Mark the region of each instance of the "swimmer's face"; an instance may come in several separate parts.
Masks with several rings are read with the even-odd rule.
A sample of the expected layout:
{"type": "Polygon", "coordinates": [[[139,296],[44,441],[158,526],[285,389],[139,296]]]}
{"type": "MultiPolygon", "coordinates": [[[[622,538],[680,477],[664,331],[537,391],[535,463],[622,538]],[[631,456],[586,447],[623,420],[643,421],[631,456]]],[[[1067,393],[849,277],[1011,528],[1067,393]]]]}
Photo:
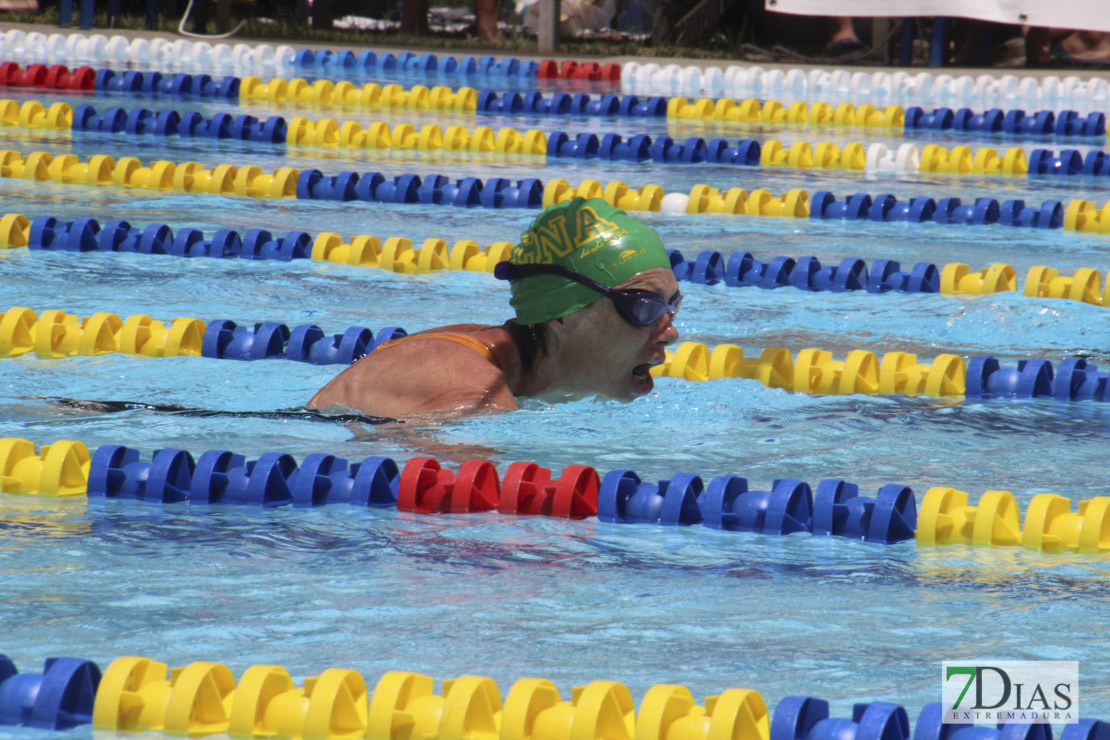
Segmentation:
{"type": "MultiPolygon", "coordinates": [[[[572,390],[585,394],[595,394],[626,401],[648,393],[653,389],[653,379],[650,374],[650,368],[665,360],[664,347],[677,341],[679,335],[669,314],[665,313],[650,326],[636,327],[620,316],[609,299],[602,298],[589,306],[566,318],[568,350],[574,358],[572,390]]],[[[672,300],[679,289],[672,269],[654,268],[638,274],[617,286],[618,290],[638,290],[650,292],[667,301],[672,300]]]]}

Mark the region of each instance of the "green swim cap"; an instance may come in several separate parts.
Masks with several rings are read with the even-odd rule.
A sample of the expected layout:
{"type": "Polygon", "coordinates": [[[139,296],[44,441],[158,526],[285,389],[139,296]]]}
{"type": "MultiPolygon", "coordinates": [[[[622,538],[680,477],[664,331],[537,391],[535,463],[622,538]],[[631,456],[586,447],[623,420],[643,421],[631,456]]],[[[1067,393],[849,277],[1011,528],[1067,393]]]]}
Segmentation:
{"type": "MultiPolygon", "coordinates": [[[[613,287],[646,270],[671,267],[669,256],[659,237],[649,226],[599,198],[588,200],[576,196],[571,200],[548,207],[532,222],[511,254],[510,261],[514,264],[556,264],[578,272],[608,287],[613,287]]],[[[594,290],[561,276],[537,275],[513,281],[511,304],[516,310],[515,324],[534,324],[568,315],[593,303],[600,296],[594,290]]]]}

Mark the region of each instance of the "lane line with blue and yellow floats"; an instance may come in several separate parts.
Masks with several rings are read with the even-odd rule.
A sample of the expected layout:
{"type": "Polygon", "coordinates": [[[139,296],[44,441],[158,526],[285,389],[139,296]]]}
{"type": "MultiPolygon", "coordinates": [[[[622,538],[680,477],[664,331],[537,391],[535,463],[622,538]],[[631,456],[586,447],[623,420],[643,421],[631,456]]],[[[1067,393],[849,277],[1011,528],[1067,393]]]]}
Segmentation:
{"type": "MultiPolygon", "coordinates": [[[[513,243],[504,241],[482,246],[475,240],[459,239],[449,246],[446,239],[428,237],[419,247],[408,237],[363,235],[346,237],[327,231],[314,237],[303,231],[277,235],[266,229],[251,229],[243,233],[224,228],[207,237],[195,228],[172,229],[168,224],[155,223],[140,227],[118,219],[106,219],[103,225],[91,217],[65,221],[45,215],[31,220],[21,213],[0,215],[0,249],[83,253],[93,251],[208,258],[290,261],[308,259],[416,275],[450,269],[493,273],[496,263],[509,259],[513,243]]],[[[762,260],[745,251],[727,255],[708,249],[688,257],[678,250],[668,250],[676,279],[700,284],[771,289],[790,287],[811,292],[925,293],[951,295],[979,295],[1019,291],[1016,270],[1003,262],[976,270],[963,263],[936,264],[923,262],[904,270],[899,260],[877,259],[869,265],[860,258],[845,257],[836,265],[824,265],[815,257],[778,256],[762,260]]],[[[1021,292],[1023,296],[1072,300],[1100,306],[1110,306],[1110,270],[1104,280],[1094,268],[1076,268],[1070,276],[1044,265],[1029,268],[1021,292]]]]}
{"type": "MultiPolygon", "coordinates": [[[[417,735],[428,740],[461,740],[479,735],[490,740],[570,740],[587,737],[599,740],[658,740],[678,736],[694,740],[834,740],[847,734],[858,740],[1053,740],[1049,724],[982,726],[945,722],[941,703],[925,704],[912,730],[906,708],[884,700],[854,704],[851,718],[831,717],[828,701],[812,696],[785,696],[770,713],[760,691],[730,687],[698,704],[688,688],[673,683],[650,686],[637,708],[628,687],[619,681],[593,680],[563,696],[550,679],[521,677],[504,696],[492,678],[469,674],[437,682],[431,676],[405,671],[388,671],[371,688],[359,670],[332,667],[297,684],[287,669],[279,665],[250,665],[237,679],[227,664],[199,660],[177,668],[141,655],[117,657],[102,671],[94,661],[70,657],[47,658],[42,673],[20,672],[9,658],[0,654],[0,723],[57,731],[90,724],[95,731],[163,733],[170,736],[227,735],[234,738],[288,738],[400,740],[417,735]]],[[[1110,734],[1110,724],[1090,717],[1064,725],[1060,740],[1105,740],[1110,734]]]]}
{"type": "MultiPolygon", "coordinates": [[[[757,380],[766,387],[819,395],[925,395],[937,398],[1049,398],[1061,402],[1110,402],[1110,373],[1083,356],[1067,357],[1054,366],[1050,360],[1035,358],[1018,360],[1015,367],[1004,366],[996,357],[984,355],[965,358],[942,352],[931,361],[920,361],[916,354],[898,351],[881,354],[861,349],[849,351],[844,359],[836,359],[830,351],[808,347],[795,354],[783,347],[767,347],[748,357],[741,346],[727,343],[711,347],[699,342],[683,342],[674,350],[666,349],[664,362],[652,368],[652,375],[698,382],[729,379],[757,380]]],[[[407,335],[403,328],[390,326],[377,331],[354,325],[342,333],[329,334],[316,325],[289,326],[273,320],[241,326],[228,319],[209,321],[182,316],[165,322],[141,313],[122,318],[112,312],[97,312],[85,317],[55,309],[37,312],[27,307],[12,307],[0,315],[0,358],[34,356],[40,359],[58,359],[119,353],[154,358],[188,356],[247,361],[282,359],[321,365],[353,363],[383,342],[407,335]]]]}
{"type": "MultiPolygon", "coordinates": [[[[1028,156],[1022,148],[1012,147],[1000,153],[991,146],[973,150],[962,144],[949,149],[937,144],[905,144],[892,149],[883,143],[869,144],[796,141],[785,147],[780,140],[742,139],[734,143],[722,138],[689,137],[679,143],[671,137],[584,132],[575,134],[529,129],[478,127],[396,124],[392,127],[385,121],[367,122],[272,116],[263,121],[251,115],[222,112],[205,117],[198,112],[109,107],[99,113],[92,105],[47,104],[37,100],[22,102],[0,98],[0,126],[34,130],[90,132],[136,136],[173,136],[295,146],[422,152],[473,152],[570,158],[585,163],[619,161],[688,164],[710,163],[754,167],[845,170],[907,174],[939,174],[984,176],[1081,177],[1097,181],[1110,176],[1110,157],[1103,151],[1033,149],[1028,156]]],[[[456,101],[441,107],[456,109],[456,101]]],[[[458,96],[442,88],[446,96],[458,96]]]]}
{"type": "Polygon", "coordinates": [[[1101,207],[1082,198],[1070,201],[1045,200],[1038,206],[1019,198],[1003,199],[980,197],[969,204],[954,196],[937,199],[923,196],[900,199],[891,194],[856,193],[841,199],[829,191],[808,192],[797,187],[777,196],[765,189],[748,190],[737,187],[720,190],[707,184],[697,184],[687,193],[667,193],[655,183],[634,188],[622,181],[585,180],[575,186],[564,180],[489,178],[465,177],[453,180],[443,175],[400,174],[389,178],[380,173],[345,171],[335,175],[287,167],[267,172],[257,165],[218,164],[210,168],[200,163],[154,160],[144,164],[138,157],[93,155],[84,160],[75,155],[5,150],[0,151],[0,178],[152,191],[278,199],[300,199],[497,208],[540,208],[576,197],[603,198],[612,205],[631,211],[663,211],[674,214],[733,215],[952,225],[997,225],[1022,228],[1061,229],[1085,233],[1110,233],[1110,201],[1101,207]]]}

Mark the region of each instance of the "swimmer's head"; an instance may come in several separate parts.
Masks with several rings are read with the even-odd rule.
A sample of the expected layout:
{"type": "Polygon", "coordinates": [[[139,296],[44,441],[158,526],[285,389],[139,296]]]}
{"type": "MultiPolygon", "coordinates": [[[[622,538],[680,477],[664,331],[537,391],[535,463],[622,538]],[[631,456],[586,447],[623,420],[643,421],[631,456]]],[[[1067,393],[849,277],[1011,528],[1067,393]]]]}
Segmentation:
{"type": "MultiPolygon", "coordinates": [[[[614,287],[636,275],[650,269],[671,267],[670,259],[660,239],[649,226],[598,198],[589,200],[576,198],[548,207],[531,223],[512,252],[510,260],[512,264],[554,264],[570,269],[608,287],[614,287]]],[[[588,306],[600,297],[598,292],[569,278],[557,275],[534,275],[511,282],[511,304],[516,310],[515,322],[519,324],[536,324],[568,315],[588,306]]]]}

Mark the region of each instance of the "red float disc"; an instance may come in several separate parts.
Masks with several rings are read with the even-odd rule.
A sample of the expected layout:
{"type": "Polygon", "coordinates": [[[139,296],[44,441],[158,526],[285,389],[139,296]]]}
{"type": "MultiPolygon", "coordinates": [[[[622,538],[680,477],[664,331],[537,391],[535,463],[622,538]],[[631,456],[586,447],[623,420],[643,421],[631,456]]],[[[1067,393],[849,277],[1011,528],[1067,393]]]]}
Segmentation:
{"type": "Polygon", "coordinates": [[[87,66],[75,69],[64,83],[66,89],[77,90],[93,90],[95,86],[95,70],[87,66]]]}
{"type": "Polygon", "coordinates": [[[57,89],[61,87],[63,78],[68,76],[69,69],[64,65],[54,65],[49,68],[45,79],[44,84],[47,89],[57,89]]]}
{"type": "Polygon", "coordinates": [[[499,513],[506,514],[515,514],[520,513],[522,499],[526,500],[534,489],[533,482],[539,469],[538,463],[530,462],[515,462],[509,466],[502,481],[498,509],[499,513]]]}
{"type": "Polygon", "coordinates": [[[578,72],[576,76],[581,79],[595,80],[599,79],[599,65],[595,62],[586,62],[580,65],[578,72]]]}
{"type": "Polygon", "coordinates": [[[0,66],[0,84],[8,85],[13,77],[19,70],[19,65],[14,62],[3,62],[0,66]]]}
{"type": "Polygon", "coordinates": [[[48,73],[47,66],[40,64],[34,64],[27,67],[25,71],[26,86],[43,87],[48,73]]]}
{"type": "Polygon", "coordinates": [[[523,498],[520,508],[520,513],[531,515],[550,515],[554,486],[551,480],[551,470],[540,467],[532,480],[530,489],[523,498]]]}
{"type": "Polygon", "coordinates": [[[571,465],[564,469],[555,490],[551,516],[576,519],[597,515],[600,480],[596,470],[591,467],[580,465],[571,465]]]}
{"type": "Polygon", "coordinates": [[[454,490],[448,510],[452,512],[469,512],[488,511],[496,508],[498,504],[500,486],[496,469],[489,461],[472,460],[463,463],[455,480],[454,490]]]}
{"type": "Polygon", "coordinates": [[[406,464],[400,476],[397,505],[399,510],[406,511],[422,511],[421,503],[425,492],[434,487],[438,481],[439,465],[435,458],[411,458],[406,464]]]}

